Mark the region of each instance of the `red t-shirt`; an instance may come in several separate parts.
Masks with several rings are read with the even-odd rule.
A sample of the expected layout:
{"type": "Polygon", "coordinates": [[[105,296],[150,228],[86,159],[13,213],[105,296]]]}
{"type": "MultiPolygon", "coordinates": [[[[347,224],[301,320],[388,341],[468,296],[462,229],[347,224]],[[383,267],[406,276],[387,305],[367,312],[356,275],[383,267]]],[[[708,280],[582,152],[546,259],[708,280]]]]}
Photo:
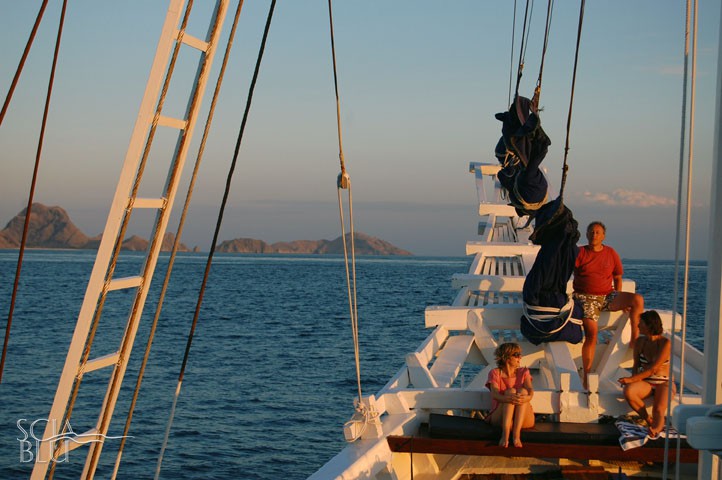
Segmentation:
{"type": "Polygon", "coordinates": [[[576,259],[573,286],[575,292],[596,295],[607,295],[614,290],[614,284],[613,280],[614,276],[619,276],[623,274],[623,267],[620,257],[614,249],[606,245],[602,245],[602,250],[598,252],[593,251],[589,246],[582,247],[576,259]]]}

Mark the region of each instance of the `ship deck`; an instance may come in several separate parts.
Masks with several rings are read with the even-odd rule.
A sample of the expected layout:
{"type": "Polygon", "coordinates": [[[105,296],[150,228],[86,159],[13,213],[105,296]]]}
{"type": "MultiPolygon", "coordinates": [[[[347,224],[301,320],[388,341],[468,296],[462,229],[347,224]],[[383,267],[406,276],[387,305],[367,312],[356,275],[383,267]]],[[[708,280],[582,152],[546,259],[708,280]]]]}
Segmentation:
{"type": "MultiPolygon", "coordinates": [[[[650,440],[643,446],[623,451],[619,442],[620,433],[612,423],[602,423],[538,422],[533,428],[522,431],[523,448],[510,447],[506,448],[498,446],[500,430],[491,426],[482,419],[432,414],[428,424],[423,424],[416,435],[388,436],[388,445],[393,452],[404,453],[506,457],[559,458],[574,460],[589,460],[652,463],[663,463],[665,456],[665,440],[661,438],[650,440]]],[[[689,446],[685,440],[681,438],[679,463],[698,463],[698,451],[689,446]]],[[[676,439],[670,439],[667,456],[670,465],[677,461],[676,439]]]]}

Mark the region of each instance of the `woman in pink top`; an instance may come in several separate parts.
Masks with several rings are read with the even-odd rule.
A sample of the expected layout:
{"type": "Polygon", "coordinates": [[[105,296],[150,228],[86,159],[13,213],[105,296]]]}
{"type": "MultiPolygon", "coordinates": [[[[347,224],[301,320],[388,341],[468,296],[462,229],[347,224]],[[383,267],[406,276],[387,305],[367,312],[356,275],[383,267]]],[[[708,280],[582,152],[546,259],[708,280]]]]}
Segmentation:
{"type": "Polygon", "coordinates": [[[492,408],[486,419],[493,425],[502,426],[502,435],[498,445],[508,447],[510,433],[513,429],[513,446],[522,447],[520,436],[522,428],[530,428],[534,426],[535,418],[530,402],[533,396],[532,378],[528,368],[520,366],[522,356],[520,346],[516,343],[504,343],[495,349],[495,355],[497,367],[489,373],[486,385],[491,392],[492,400],[492,408]]]}

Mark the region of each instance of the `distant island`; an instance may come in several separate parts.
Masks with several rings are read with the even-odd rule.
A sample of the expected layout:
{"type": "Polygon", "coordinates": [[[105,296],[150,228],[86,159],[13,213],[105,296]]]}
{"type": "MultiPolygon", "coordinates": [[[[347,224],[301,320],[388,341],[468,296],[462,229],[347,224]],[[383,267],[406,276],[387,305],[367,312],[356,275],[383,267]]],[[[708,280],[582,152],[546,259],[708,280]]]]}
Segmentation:
{"type": "MultiPolygon", "coordinates": [[[[58,206],[49,207],[39,203],[33,203],[28,230],[27,247],[49,249],[97,249],[102,235],[89,237],[74,225],[66,211],[58,206]]],[[[269,244],[261,240],[249,238],[241,238],[224,241],[217,246],[217,252],[228,253],[343,254],[343,240],[340,236],[333,240],[299,240],[269,244]]],[[[359,255],[412,255],[412,253],[397,247],[386,241],[355,231],[355,253],[359,255]]],[[[0,232],[0,249],[19,249],[27,209],[23,209],[0,232]]],[[[145,251],[148,246],[149,241],[134,235],[123,241],[121,249],[131,251],[145,251]]],[[[170,251],[175,241],[175,234],[166,232],[161,247],[161,251],[170,251]]],[[[178,251],[186,252],[191,251],[187,246],[181,243],[178,251]]],[[[199,251],[197,246],[192,251],[199,251]]]]}

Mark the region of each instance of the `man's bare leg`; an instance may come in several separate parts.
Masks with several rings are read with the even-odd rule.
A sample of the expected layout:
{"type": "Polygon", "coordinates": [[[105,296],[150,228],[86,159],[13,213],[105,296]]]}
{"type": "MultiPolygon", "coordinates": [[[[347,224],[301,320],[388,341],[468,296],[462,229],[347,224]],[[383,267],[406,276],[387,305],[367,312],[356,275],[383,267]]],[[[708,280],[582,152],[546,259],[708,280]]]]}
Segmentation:
{"type": "Polygon", "coordinates": [[[638,294],[629,292],[618,292],[617,295],[607,308],[611,311],[616,311],[629,309],[629,316],[632,332],[630,344],[630,348],[633,348],[639,333],[639,326],[640,316],[644,309],[644,300],[642,296],[638,294]]]}
{"type": "Polygon", "coordinates": [[[598,329],[597,322],[592,319],[586,318],[583,321],[584,334],[585,334],[582,350],[583,377],[582,381],[584,389],[588,391],[588,375],[591,371],[594,358],[597,341],[597,335],[598,329]]]}

